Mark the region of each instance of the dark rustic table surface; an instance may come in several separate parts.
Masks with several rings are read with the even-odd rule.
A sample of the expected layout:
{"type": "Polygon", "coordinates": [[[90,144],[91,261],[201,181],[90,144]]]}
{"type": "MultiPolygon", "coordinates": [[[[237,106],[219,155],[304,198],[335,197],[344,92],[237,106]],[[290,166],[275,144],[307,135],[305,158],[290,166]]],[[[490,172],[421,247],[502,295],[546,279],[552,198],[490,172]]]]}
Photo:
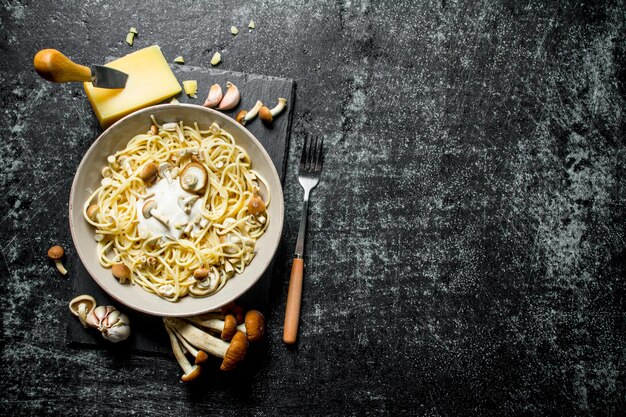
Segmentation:
{"type": "Polygon", "coordinates": [[[0,415],[430,415],[623,415],[625,407],[625,168],[625,7],[623,2],[467,1],[394,2],[110,1],[5,1],[0,11],[0,166],[2,349],[0,415]],[[45,258],[48,247],[58,241],[67,248],[67,264],[80,263],[69,236],[67,207],[71,181],[81,157],[100,130],[79,85],[52,85],[39,80],[31,66],[36,50],[54,46],[82,63],[93,63],[158,42],[168,57],[183,55],[191,65],[207,66],[215,50],[222,53],[221,69],[293,78],[298,86],[285,187],[286,220],[267,306],[268,336],[240,369],[228,375],[209,370],[199,385],[179,384],[180,371],[173,358],[67,347],[65,336],[71,282],[58,276],[45,258]],[[323,179],[312,197],[307,237],[305,287],[299,345],[289,350],[280,340],[291,254],[295,244],[302,194],[296,178],[297,161],[306,135],[325,137],[327,149],[323,179]],[[140,31],[134,47],[123,42],[130,25],[140,31]],[[258,24],[253,32],[244,29],[251,18],[258,24]],[[243,30],[235,37],[228,32],[232,24],[243,30]]]}

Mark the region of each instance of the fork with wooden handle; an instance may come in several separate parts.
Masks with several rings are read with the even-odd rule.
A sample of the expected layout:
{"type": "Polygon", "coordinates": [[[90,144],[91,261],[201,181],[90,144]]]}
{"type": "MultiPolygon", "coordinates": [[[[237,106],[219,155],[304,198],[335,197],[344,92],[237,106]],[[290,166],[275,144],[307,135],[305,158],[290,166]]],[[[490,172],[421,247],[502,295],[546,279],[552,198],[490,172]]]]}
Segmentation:
{"type": "Polygon", "coordinates": [[[311,191],[319,182],[323,161],[322,149],[323,145],[323,139],[310,141],[305,138],[305,143],[303,149],[299,167],[298,179],[304,190],[304,199],[301,219],[290,278],[285,316],[283,340],[285,344],[292,344],[296,342],[299,322],[304,266],[303,255],[309,197],[311,191]]]}

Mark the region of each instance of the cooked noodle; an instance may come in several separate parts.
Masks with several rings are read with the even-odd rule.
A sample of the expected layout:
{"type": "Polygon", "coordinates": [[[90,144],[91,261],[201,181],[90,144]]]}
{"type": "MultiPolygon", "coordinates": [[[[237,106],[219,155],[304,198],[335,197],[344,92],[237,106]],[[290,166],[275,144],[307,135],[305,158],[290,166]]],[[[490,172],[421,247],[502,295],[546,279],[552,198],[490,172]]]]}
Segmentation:
{"type": "MultiPolygon", "coordinates": [[[[200,130],[196,122],[192,128],[181,123],[160,125],[152,118],[158,129],[157,136],[149,132],[134,136],[124,149],[109,157],[109,165],[103,169],[103,179],[100,187],[93,192],[83,209],[84,218],[95,227],[99,263],[107,269],[121,262],[131,270],[130,281],[167,300],[174,302],[187,295],[202,297],[220,290],[235,273],[241,273],[254,257],[256,240],[265,232],[269,222],[267,210],[254,215],[249,213],[248,202],[262,191],[265,207],[270,203],[269,190],[264,180],[251,169],[250,157],[243,148],[237,145],[230,134],[215,123],[206,130],[200,130]],[[208,184],[194,204],[196,216],[185,225],[176,225],[177,230],[187,229],[177,238],[168,234],[151,233],[142,222],[141,204],[150,198],[150,189],[140,177],[141,169],[151,162],[157,165],[168,161],[171,165],[171,178],[193,161],[202,164],[208,173],[208,184]],[[194,271],[200,268],[209,269],[209,278],[202,280],[194,279],[194,271]],[[89,218],[87,208],[95,203],[98,207],[96,214],[89,218]]],[[[154,183],[167,180],[161,176],[154,183]]]]}

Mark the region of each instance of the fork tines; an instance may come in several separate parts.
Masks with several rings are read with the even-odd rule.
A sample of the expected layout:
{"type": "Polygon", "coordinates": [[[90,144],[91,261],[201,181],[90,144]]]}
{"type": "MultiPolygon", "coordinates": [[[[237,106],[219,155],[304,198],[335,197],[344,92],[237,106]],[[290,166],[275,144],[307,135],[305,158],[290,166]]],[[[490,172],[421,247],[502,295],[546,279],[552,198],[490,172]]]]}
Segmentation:
{"type": "Polygon", "coordinates": [[[312,140],[305,136],[305,141],[302,152],[299,168],[301,172],[318,172],[322,169],[323,155],[322,151],[323,145],[323,137],[318,140],[317,136],[312,140]]]}

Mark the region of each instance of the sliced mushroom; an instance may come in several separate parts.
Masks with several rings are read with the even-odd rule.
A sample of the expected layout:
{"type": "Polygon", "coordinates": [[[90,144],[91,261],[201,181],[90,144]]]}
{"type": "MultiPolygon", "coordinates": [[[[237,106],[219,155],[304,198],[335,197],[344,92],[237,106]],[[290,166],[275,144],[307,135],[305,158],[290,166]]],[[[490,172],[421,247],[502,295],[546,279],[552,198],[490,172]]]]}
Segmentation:
{"type": "Polygon", "coordinates": [[[191,365],[187,359],[182,351],[181,347],[175,334],[166,323],[165,327],[170,339],[171,344],[174,355],[177,361],[181,367],[184,373],[180,380],[183,382],[189,382],[196,379],[200,374],[201,368],[197,365],[191,365]]]}
{"type": "Polygon", "coordinates": [[[204,191],[208,183],[208,174],[205,167],[201,164],[197,162],[192,162],[187,164],[181,173],[179,179],[181,187],[186,191],[193,193],[200,194],[204,191]]]}
{"type": "Polygon", "coordinates": [[[64,255],[64,250],[60,245],[55,245],[48,250],[47,254],[50,259],[54,261],[56,266],[58,270],[62,275],[66,275],[67,271],[62,263],[62,259],[64,255]]]}
{"type": "Polygon", "coordinates": [[[97,303],[95,299],[91,296],[87,295],[80,295],[71,300],[69,304],[69,308],[72,314],[78,317],[81,323],[85,328],[89,327],[86,320],[87,319],[87,315],[97,307],[97,303]]]}
{"type": "Polygon", "coordinates": [[[159,174],[167,180],[170,185],[172,182],[171,170],[172,166],[171,164],[167,162],[162,162],[164,163],[159,164],[158,168],[159,174]]]}
{"type": "Polygon", "coordinates": [[[119,263],[114,265],[113,265],[111,269],[112,275],[117,279],[118,279],[121,284],[125,284],[130,278],[131,272],[129,268],[124,264],[123,263],[119,263]]]}
{"type": "Polygon", "coordinates": [[[148,219],[151,217],[153,217],[160,222],[168,227],[170,222],[168,218],[161,214],[158,210],[158,206],[157,202],[153,200],[148,200],[144,205],[142,209],[142,213],[145,218],[148,219]]]}
{"type": "Polygon", "coordinates": [[[182,195],[178,197],[178,203],[179,205],[183,210],[186,214],[190,214],[193,205],[200,197],[201,196],[197,195],[190,196],[186,198],[182,195]]]}

